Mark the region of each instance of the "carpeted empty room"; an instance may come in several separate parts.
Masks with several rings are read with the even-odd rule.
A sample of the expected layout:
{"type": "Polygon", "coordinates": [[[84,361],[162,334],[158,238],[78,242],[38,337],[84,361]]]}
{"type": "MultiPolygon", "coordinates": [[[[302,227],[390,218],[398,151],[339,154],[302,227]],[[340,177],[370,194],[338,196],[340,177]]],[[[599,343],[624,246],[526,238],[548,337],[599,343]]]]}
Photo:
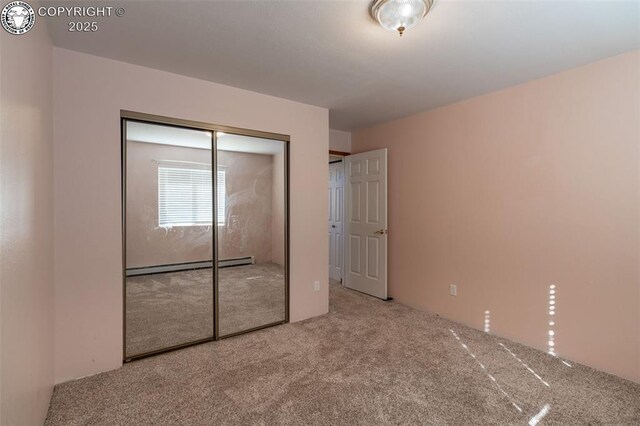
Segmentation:
{"type": "Polygon", "coordinates": [[[407,0],[162,0],[4,0],[0,10],[0,426],[77,425],[640,425],[640,0],[501,1],[407,0]]]}
{"type": "Polygon", "coordinates": [[[206,344],[130,363],[116,370],[56,386],[46,421],[46,425],[101,424],[472,424],[525,424],[541,412],[546,412],[545,422],[549,424],[637,424],[640,420],[640,385],[575,363],[563,363],[562,359],[397,303],[383,301],[345,289],[334,282],[330,292],[330,312],[320,317],[206,344]]]}

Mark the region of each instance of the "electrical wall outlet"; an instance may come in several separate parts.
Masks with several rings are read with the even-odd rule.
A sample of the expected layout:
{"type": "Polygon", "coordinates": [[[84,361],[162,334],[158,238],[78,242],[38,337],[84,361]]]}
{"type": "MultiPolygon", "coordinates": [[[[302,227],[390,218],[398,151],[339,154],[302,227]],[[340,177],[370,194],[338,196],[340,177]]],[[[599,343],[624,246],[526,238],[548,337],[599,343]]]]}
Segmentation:
{"type": "Polygon", "coordinates": [[[316,292],[320,290],[320,281],[314,281],[314,291],[316,292]]]}
{"type": "Polygon", "coordinates": [[[450,287],[450,295],[453,296],[457,296],[457,285],[453,284],[451,284],[450,287]]]}

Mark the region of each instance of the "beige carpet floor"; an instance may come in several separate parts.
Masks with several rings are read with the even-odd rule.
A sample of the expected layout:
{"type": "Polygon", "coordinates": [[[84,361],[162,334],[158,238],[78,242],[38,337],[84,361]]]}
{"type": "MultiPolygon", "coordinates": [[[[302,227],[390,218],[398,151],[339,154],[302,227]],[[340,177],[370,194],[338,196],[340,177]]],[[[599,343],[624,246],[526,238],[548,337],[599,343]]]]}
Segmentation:
{"type": "Polygon", "coordinates": [[[287,324],[130,363],[120,369],[56,386],[47,419],[46,425],[98,424],[103,425],[248,424],[346,425],[397,424],[447,424],[451,425],[502,424],[525,425],[537,419],[540,424],[640,424],[640,385],[574,363],[570,366],[544,353],[393,302],[384,302],[333,284],[330,290],[330,314],[296,323],[287,324]]]}
{"type": "MultiPolygon", "coordinates": [[[[126,349],[129,356],[208,338],[213,336],[213,271],[209,269],[194,270],[129,277],[127,283],[126,349]]],[[[285,316],[285,281],[283,267],[273,263],[260,264],[222,268],[219,271],[219,330],[221,336],[284,320],[285,316]]]]}

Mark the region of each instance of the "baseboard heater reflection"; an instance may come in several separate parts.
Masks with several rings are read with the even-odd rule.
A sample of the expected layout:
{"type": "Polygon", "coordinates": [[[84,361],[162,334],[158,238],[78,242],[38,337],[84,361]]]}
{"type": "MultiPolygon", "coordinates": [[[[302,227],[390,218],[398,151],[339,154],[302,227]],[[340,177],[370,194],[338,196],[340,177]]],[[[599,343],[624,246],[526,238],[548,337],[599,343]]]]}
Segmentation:
{"type": "MultiPolygon", "coordinates": [[[[212,267],[213,263],[212,261],[200,261],[196,262],[190,262],[175,264],[151,266],[135,268],[130,268],[126,270],[126,277],[156,274],[172,272],[210,268],[212,267]]],[[[218,263],[218,267],[221,268],[254,264],[255,260],[253,256],[219,260],[218,263]]]]}
{"type": "Polygon", "coordinates": [[[242,257],[230,259],[224,259],[218,261],[218,267],[221,268],[234,266],[238,266],[254,264],[255,260],[253,256],[249,256],[245,257],[242,257]]]}

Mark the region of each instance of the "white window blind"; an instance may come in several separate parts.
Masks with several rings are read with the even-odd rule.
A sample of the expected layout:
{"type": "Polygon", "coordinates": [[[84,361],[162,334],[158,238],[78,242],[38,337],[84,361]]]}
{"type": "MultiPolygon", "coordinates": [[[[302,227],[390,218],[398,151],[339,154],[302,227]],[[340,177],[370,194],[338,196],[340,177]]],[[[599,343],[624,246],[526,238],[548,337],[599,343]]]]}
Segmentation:
{"type": "MultiPolygon", "coordinates": [[[[209,166],[177,162],[175,163],[161,163],[158,167],[158,192],[159,226],[188,226],[211,225],[213,213],[211,171],[209,166]]],[[[217,183],[218,199],[220,208],[217,217],[219,225],[223,225],[225,217],[225,174],[224,170],[219,170],[217,183]]]]}
{"type": "Polygon", "coordinates": [[[220,165],[217,174],[217,208],[218,206],[217,215],[217,222],[219,226],[225,225],[226,213],[226,174],[225,170],[220,170],[220,165]]]}

